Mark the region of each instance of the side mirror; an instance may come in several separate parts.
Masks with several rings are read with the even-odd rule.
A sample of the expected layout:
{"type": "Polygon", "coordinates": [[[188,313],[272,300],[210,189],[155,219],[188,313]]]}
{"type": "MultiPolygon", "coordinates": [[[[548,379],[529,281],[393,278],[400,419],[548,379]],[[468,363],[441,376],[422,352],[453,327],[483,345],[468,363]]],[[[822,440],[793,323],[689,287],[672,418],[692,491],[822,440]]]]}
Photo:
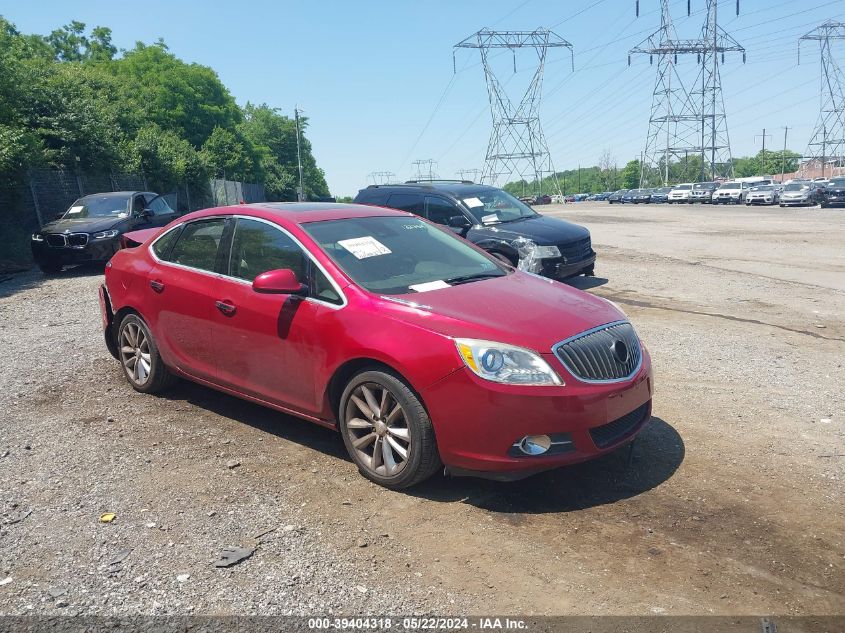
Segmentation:
{"type": "Polygon", "coordinates": [[[472,226],[471,222],[465,216],[461,215],[456,215],[448,218],[448,226],[454,228],[464,229],[469,228],[472,226]]]}
{"type": "Polygon", "coordinates": [[[252,287],[255,292],[269,294],[283,294],[304,296],[308,291],[308,287],[299,282],[294,272],[290,269],[277,269],[265,272],[257,276],[252,283],[252,287]]]}

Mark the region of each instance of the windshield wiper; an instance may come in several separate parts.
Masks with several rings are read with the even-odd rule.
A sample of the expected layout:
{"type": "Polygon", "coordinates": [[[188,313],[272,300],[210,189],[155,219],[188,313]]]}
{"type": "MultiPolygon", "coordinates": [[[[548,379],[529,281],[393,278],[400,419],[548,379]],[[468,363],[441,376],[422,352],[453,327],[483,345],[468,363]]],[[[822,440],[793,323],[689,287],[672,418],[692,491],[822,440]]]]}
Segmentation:
{"type": "Polygon", "coordinates": [[[460,285],[460,284],[483,279],[505,276],[505,274],[501,272],[484,272],[480,273],[476,273],[453,277],[445,280],[446,283],[453,285],[460,285]]]}

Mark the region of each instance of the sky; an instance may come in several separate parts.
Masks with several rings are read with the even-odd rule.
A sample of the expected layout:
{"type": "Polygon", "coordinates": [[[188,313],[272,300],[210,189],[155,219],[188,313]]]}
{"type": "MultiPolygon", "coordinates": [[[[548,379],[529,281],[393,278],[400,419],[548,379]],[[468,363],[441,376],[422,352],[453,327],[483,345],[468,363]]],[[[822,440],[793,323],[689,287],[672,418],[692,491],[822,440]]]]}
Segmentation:
{"type": "MultiPolygon", "coordinates": [[[[358,0],[201,2],[197,0],[126,2],[93,0],[28,2],[0,0],[0,12],[23,32],[44,34],[73,20],[111,28],[117,48],[131,48],[137,40],[151,43],[161,37],[179,58],[212,67],[239,103],[265,103],[291,115],[296,106],[309,118],[308,137],[334,196],[353,195],[369,183],[370,172],[392,172],[401,180],[414,176],[413,160],[434,159],[439,177],[455,178],[459,169],[482,168],[492,125],[483,70],[477,50],[462,49],[456,52],[453,72],[453,46],[485,26],[503,31],[549,28],[573,45],[575,72],[565,48],[551,49],[546,60],[540,118],[556,170],[595,165],[606,151],[622,166],[642,152],[647,134],[656,70],[644,56],[634,57],[628,67],[628,51],[660,26],[660,0],[640,0],[640,16],[635,16],[635,0],[358,0]]],[[[784,126],[788,126],[788,148],[803,153],[818,119],[820,78],[818,42],[803,42],[798,65],[798,38],[828,19],[845,21],[845,0],[741,0],[737,17],[734,0],[719,2],[719,24],[747,49],[747,63],[737,54],[728,54],[720,72],[733,157],[755,154],[760,148],[765,127],[767,147],[783,148],[784,126]]],[[[517,101],[534,68],[530,50],[519,51],[515,66],[509,51],[491,60],[498,79],[517,101]]],[[[690,0],[692,15],[687,17],[687,0],[671,0],[670,7],[679,37],[697,37],[704,19],[705,0],[690,0]]],[[[679,60],[695,76],[695,58],[679,60]]]]}

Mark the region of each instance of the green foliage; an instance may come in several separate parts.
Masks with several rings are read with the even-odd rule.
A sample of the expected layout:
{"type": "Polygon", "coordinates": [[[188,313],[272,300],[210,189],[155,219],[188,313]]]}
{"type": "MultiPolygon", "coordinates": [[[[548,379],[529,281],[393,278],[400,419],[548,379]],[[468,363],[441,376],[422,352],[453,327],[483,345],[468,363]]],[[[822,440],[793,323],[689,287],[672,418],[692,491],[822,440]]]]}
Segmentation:
{"type": "Polygon", "coordinates": [[[772,175],[782,173],[791,173],[797,171],[800,155],[791,151],[774,151],[766,150],[765,152],[761,151],[754,157],[737,158],[733,162],[734,172],[737,177],[748,177],[758,175],[772,175]]]}
{"type": "MultiPolygon", "coordinates": [[[[22,34],[0,15],[0,184],[18,181],[27,168],[45,166],[101,172],[143,171],[151,188],[165,192],[186,184],[192,196],[206,190],[209,176],[263,183],[270,199],[295,199],[298,180],[295,125],[292,119],[265,105],[240,108],[212,68],[179,60],[161,40],[149,45],[141,43],[118,56],[110,28],[99,26],[87,31],[84,23],[74,21],[44,37],[22,34]]],[[[302,162],[306,194],[315,196],[328,195],[324,174],[317,165],[304,131],[308,121],[300,117],[302,162]]]]}

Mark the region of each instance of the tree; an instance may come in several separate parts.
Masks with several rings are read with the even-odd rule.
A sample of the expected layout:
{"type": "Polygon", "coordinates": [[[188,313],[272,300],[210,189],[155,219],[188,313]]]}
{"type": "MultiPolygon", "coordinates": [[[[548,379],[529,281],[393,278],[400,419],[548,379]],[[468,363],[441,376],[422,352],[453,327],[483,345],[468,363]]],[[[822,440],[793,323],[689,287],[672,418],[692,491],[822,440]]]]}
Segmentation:
{"type": "Polygon", "coordinates": [[[252,182],[258,180],[256,170],[256,160],[251,146],[232,132],[217,126],[203,145],[199,155],[208,173],[215,177],[241,181],[252,182]]]}
{"type": "Polygon", "coordinates": [[[95,27],[91,32],[90,38],[85,35],[85,24],[78,21],[72,21],[71,23],[53,31],[44,39],[52,47],[55,57],[62,61],[84,61],[88,60],[101,61],[112,60],[118,49],[111,43],[112,31],[106,27],[95,27]]]}
{"type": "Polygon", "coordinates": [[[639,188],[641,170],[640,161],[636,159],[628,162],[620,175],[621,187],[627,189],[639,188]]]}

